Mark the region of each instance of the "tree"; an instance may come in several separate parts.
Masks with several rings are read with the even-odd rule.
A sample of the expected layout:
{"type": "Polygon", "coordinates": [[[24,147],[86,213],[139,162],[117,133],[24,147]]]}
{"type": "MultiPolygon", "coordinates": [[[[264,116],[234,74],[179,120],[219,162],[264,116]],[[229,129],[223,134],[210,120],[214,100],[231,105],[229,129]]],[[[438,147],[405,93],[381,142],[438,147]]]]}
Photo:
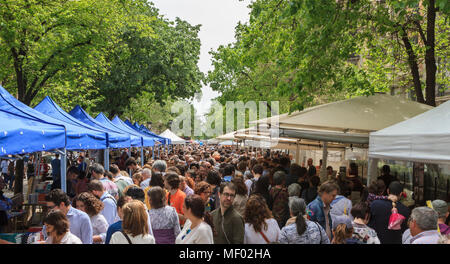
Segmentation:
{"type": "Polygon", "coordinates": [[[122,114],[133,98],[137,98],[146,93],[146,97],[150,96],[154,102],[162,103],[166,100],[191,97],[200,90],[202,81],[204,77],[197,66],[200,52],[200,40],[197,36],[201,26],[193,26],[186,22],[177,18],[175,22],[170,22],[160,17],[155,9],[149,4],[143,15],[157,17],[159,19],[152,20],[149,25],[153,29],[154,35],[150,36],[142,35],[137,27],[131,26],[126,26],[118,46],[108,57],[110,64],[106,72],[100,72],[95,78],[95,82],[91,85],[100,92],[101,99],[94,109],[108,113],[110,117],[122,114]]]}
{"type": "Polygon", "coordinates": [[[263,100],[269,98],[280,98],[280,112],[286,112],[286,104],[289,111],[300,110],[305,106],[336,100],[355,95],[368,95],[381,91],[389,91],[394,80],[406,89],[413,87],[418,101],[434,105],[436,82],[436,71],[440,74],[437,85],[444,89],[448,89],[448,67],[446,63],[448,52],[448,17],[450,6],[448,1],[435,0],[425,1],[380,1],[362,0],[358,1],[266,0],[256,0],[250,6],[251,10],[249,23],[236,26],[236,42],[212,52],[214,70],[208,73],[208,81],[213,89],[223,92],[218,101],[236,96],[250,100],[263,100]],[[420,64],[423,60],[426,66],[426,99],[424,98],[420,78],[420,64]],[[424,33],[423,24],[428,29],[424,33]],[[436,60],[440,62],[436,68],[436,60]]]}
{"type": "MultiPolygon", "coordinates": [[[[74,1],[52,0],[47,1],[1,0],[0,19],[0,53],[4,62],[0,67],[0,80],[5,87],[12,92],[17,92],[18,99],[28,105],[38,94],[53,88],[63,87],[63,89],[56,89],[56,92],[68,89],[83,94],[86,90],[86,84],[90,82],[89,75],[91,71],[101,69],[106,63],[105,56],[117,39],[122,23],[133,23],[133,16],[129,16],[127,9],[140,7],[146,1],[120,0],[84,0],[74,1]]],[[[141,32],[146,32],[144,23],[141,32]]]]}

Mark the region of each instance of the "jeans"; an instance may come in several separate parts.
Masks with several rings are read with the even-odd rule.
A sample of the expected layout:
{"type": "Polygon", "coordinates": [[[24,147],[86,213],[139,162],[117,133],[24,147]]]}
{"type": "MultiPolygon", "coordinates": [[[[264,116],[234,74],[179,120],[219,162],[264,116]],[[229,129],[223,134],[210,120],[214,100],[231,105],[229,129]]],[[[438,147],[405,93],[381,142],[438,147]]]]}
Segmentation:
{"type": "Polygon", "coordinates": [[[14,174],[11,174],[9,178],[9,189],[12,189],[12,186],[15,178],[14,174]]]}

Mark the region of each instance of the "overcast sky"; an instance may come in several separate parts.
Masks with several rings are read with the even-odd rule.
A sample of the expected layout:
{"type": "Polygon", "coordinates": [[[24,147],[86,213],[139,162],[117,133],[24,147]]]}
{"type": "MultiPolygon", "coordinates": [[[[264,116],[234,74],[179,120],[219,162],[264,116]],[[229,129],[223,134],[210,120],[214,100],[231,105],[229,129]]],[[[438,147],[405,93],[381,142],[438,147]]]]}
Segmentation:
{"type": "MultiPolygon", "coordinates": [[[[242,1],[236,0],[151,0],[160,11],[160,14],[173,21],[177,16],[193,25],[201,25],[199,36],[201,43],[201,50],[200,59],[198,65],[200,70],[205,74],[212,69],[211,62],[211,57],[208,52],[212,49],[216,50],[218,46],[234,42],[234,37],[235,27],[240,20],[243,24],[248,21],[250,11],[247,7],[251,1],[247,0],[242,1]]],[[[211,100],[219,95],[209,87],[205,86],[202,89],[203,96],[200,102],[194,100],[194,105],[199,115],[201,116],[206,113],[211,105],[211,100]]]]}

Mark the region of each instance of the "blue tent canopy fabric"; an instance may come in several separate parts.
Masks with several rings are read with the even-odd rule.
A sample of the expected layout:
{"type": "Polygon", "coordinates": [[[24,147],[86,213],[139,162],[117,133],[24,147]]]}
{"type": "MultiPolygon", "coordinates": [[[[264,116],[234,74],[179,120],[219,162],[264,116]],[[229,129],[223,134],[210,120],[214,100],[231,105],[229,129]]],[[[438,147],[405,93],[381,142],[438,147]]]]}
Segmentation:
{"type": "Polygon", "coordinates": [[[93,128],[82,122],[70,115],[66,112],[60,107],[47,95],[38,105],[33,108],[42,113],[67,123],[71,124],[75,126],[83,127],[84,129],[95,137],[99,133],[103,134],[97,138],[100,141],[104,141],[103,144],[99,144],[98,147],[101,149],[105,149],[107,146],[107,133],[103,131],[93,128]]]}
{"type": "Polygon", "coordinates": [[[5,90],[4,88],[0,86],[0,109],[7,112],[32,119],[36,121],[52,123],[52,124],[63,125],[66,129],[66,149],[69,150],[95,149],[104,148],[105,146],[104,133],[87,132],[85,128],[67,123],[44,114],[26,105],[19,101],[5,90]]]}
{"type": "Polygon", "coordinates": [[[78,105],[69,112],[69,114],[88,125],[103,131],[107,132],[108,136],[108,148],[127,148],[131,146],[131,142],[130,135],[120,132],[116,130],[112,130],[106,127],[97,121],[93,118],[78,105]]]}
{"type": "Polygon", "coordinates": [[[142,133],[150,135],[159,139],[158,141],[162,143],[163,144],[171,144],[171,140],[167,138],[163,137],[160,136],[152,132],[146,128],[144,129],[140,128],[143,126],[141,125],[140,127],[136,121],[134,126],[127,118],[125,121],[121,121],[130,127],[131,128],[142,133]],[[136,125],[138,126],[135,126],[136,125]]]}
{"type": "Polygon", "coordinates": [[[140,147],[141,146],[147,147],[154,146],[155,142],[155,138],[150,137],[139,133],[135,131],[130,129],[128,131],[128,127],[125,129],[120,126],[115,124],[106,117],[103,113],[99,113],[95,119],[99,122],[112,129],[114,129],[130,134],[132,146],[140,147]]]}
{"type": "Polygon", "coordinates": [[[153,142],[158,142],[165,141],[159,137],[151,135],[147,133],[142,132],[133,128],[128,125],[117,116],[115,116],[111,121],[112,123],[126,131],[143,134],[143,135],[151,138],[155,141],[153,142]]]}
{"type": "Polygon", "coordinates": [[[66,136],[65,127],[61,125],[38,121],[34,119],[0,110],[0,122],[1,126],[0,131],[0,156],[22,154],[42,151],[46,151],[65,147],[66,143],[66,136]]]}

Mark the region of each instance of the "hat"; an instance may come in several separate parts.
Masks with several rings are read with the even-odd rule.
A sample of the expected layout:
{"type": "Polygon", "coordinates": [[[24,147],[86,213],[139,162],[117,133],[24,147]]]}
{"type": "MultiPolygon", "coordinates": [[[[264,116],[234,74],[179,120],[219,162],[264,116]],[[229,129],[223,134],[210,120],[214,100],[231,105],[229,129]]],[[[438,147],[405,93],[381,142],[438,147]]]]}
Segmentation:
{"type": "Polygon", "coordinates": [[[441,218],[446,217],[446,215],[448,211],[448,206],[446,202],[442,200],[435,200],[431,202],[434,210],[438,213],[440,219],[441,218]]]}
{"type": "Polygon", "coordinates": [[[335,230],[339,224],[345,224],[348,229],[353,228],[352,222],[350,218],[348,216],[344,215],[340,216],[336,216],[333,220],[332,218],[332,229],[335,230]]]}

